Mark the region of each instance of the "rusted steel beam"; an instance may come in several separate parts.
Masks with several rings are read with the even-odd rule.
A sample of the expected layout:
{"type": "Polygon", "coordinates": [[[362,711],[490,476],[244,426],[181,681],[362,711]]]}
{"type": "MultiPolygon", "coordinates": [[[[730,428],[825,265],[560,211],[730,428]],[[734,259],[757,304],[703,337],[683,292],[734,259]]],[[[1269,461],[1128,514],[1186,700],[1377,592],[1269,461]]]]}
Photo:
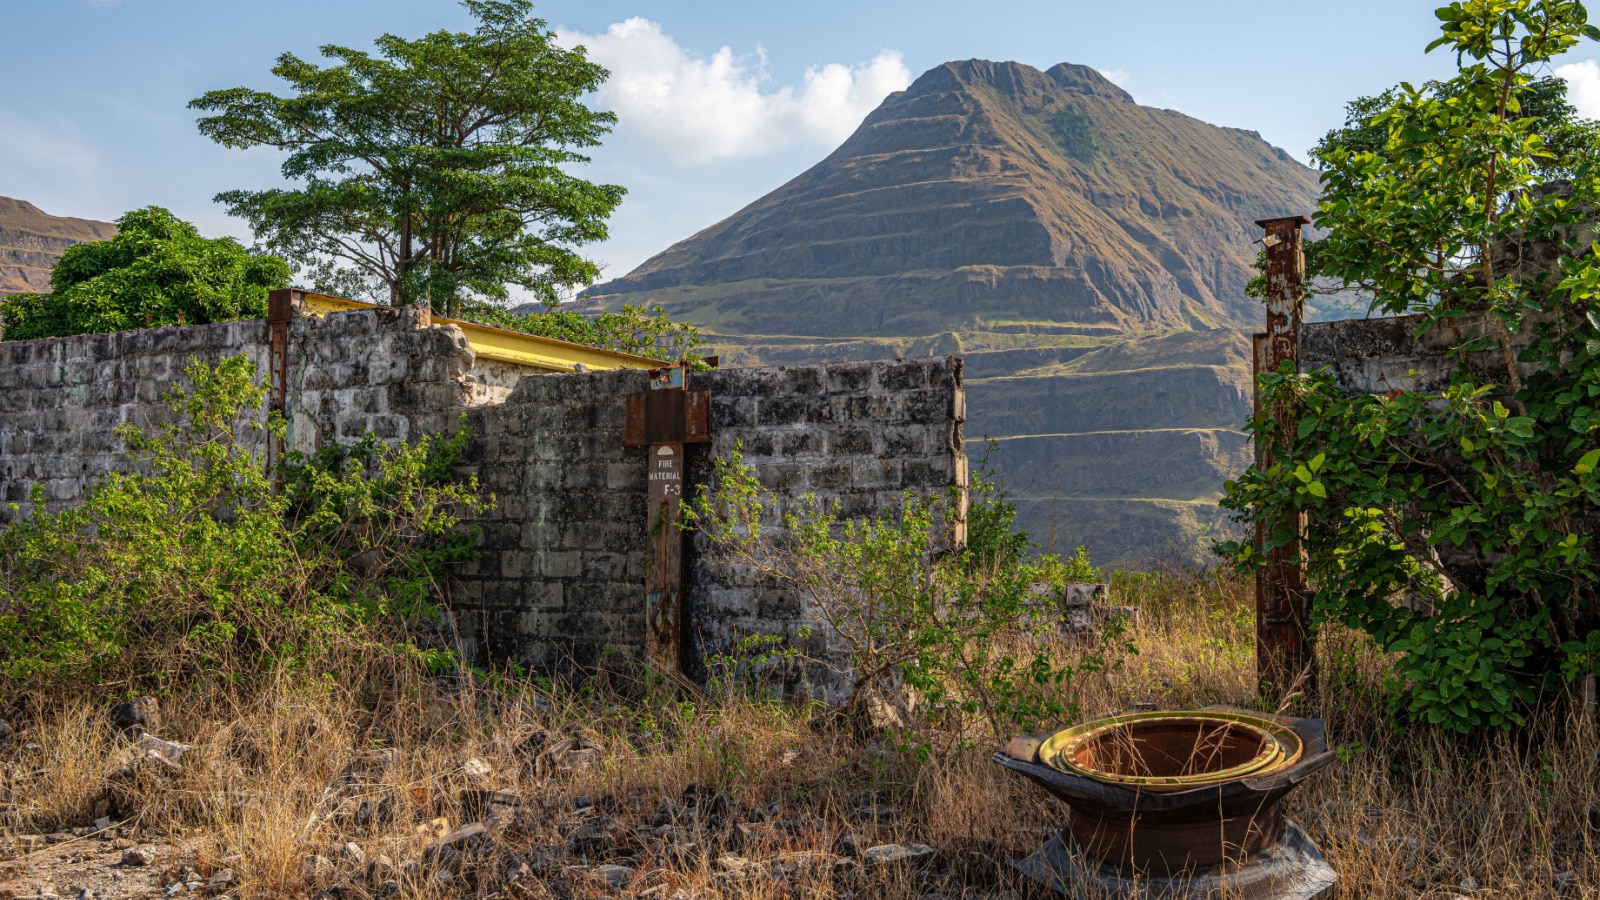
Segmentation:
{"type": "MultiPolygon", "coordinates": [[[[294,315],[294,304],[297,292],[290,288],[270,291],[267,321],[269,340],[269,373],[268,414],[285,415],[287,385],[288,327],[294,315]]],[[[281,463],[284,451],[283,438],[269,430],[267,439],[266,462],[267,470],[275,485],[281,486],[281,463]]]]}
{"type": "MultiPolygon", "coordinates": [[[[1268,551],[1265,566],[1257,572],[1256,595],[1258,690],[1263,697],[1281,698],[1289,690],[1307,694],[1315,692],[1317,675],[1308,592],[1298,539],[1268,551]]],[[[1257,373],[1277,371],[1284,362],[1298,363],[1298,337],[1301,325],[1305,275],[1301,228],[1311,223],[1303,215],[1257,221],[1265,232],[1266,332],[1256,336],[1254,357],[1257,373]]],[[[1272,529],[1287,526],[1298,536],[1303,530],[1303,518],[1297,514],[1291,522],[1257,523],[1257,547],[1264,546],[1272,529]]],[[[1296,417],[1294,408],[1281,405],[1270,410],[1282,433],[1293,433],[1296,417]]],[[[1270,448],[1256,441],[1257,467],[1270,468],[1275,462],[1270,448]]],[[[1260,410],[1259,386],[1256,404],[1260,410]]]]}
{"type": "Polygon", "coordinates": [[[647,445],[647,529],[651,550],[645,579],[646,663],[651,670],[663,674],[680,671],[682,648],[682,535],[678,523],[684,485],[685,444],[709,441],[709,391],[687,389],[689,366],[685,364],[651,370],[650,391],[627,395],[625,441],[628,446],[647,445]]]}

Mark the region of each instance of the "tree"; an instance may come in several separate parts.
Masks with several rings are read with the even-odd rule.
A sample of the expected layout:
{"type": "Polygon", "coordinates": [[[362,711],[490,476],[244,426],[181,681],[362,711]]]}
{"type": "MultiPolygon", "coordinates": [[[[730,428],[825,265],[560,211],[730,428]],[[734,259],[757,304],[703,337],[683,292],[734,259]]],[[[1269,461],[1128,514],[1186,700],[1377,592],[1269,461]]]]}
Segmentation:
{"type": "Polygon", "coordinates": [[[119,234],[107,240],[80,244],[67,248],[52,273],[53,293],[13,295],[0,302],[0,318],[6,340],[24,340],[89,333],[105,333],[155,325],[196,324],[265,316],[269,290],[288,286],[291,272],[287,263],[278,257],[252,254],[232,238],[209,239],[165,209],[153,206],[127,213],[117,220],[119,234]]]}
{"type": "MultiPolygon", "coordinates": [[[[1285,429],[1267,412],[1250,426],[1279,462],[1228,483],[1223,503],[1242,521],[1273,523],[1269,548],[1300,539],[1312,583],[1314,618],[1364,630],[1395,657],[1394,697],[1413,718],[1461,731],[1521,724],[1529,709],[1600,666],[1600,568],[1593,546],[1600,506],[1600,260],[1591,241],[1600,193],[1600,142],[1593,124],[1576,119],[1559,80],[1535,77],[1553,57],[1600,33],[1574,0],[1465,0],[1437,10],[1444,34],[1428,48],[1447,46],[1457,52],[1458,75],[1417,89],[1409,84],[1350,104],[1350,121],[1315,148],[1325,190],[1314,221],[1328,233],[1307,256],[1316,273],[1370,292],[1377,309],[1418,315],[1420,331],[1471,316],[1454,351],[1460,363],[1445,392],[1346,396],[1328,373],[1295,374],[1291,368],[1263,376],[1264,406],[1294,405],[1297,423],[1285,429]],[[1474,350],[1492,353],[1503,376],[1485,380],[1466,366],[1474,350]]],[[[1234,541],[1221,547],[1246,571],[1261,565],[1264,549],[1234,541]]]]}
{"type": "Polygon", "coordinates": [[[604,81],[607,71],[588,60],[583,48],[561,49],[527,0],[464,0],[479,25],[470,33],[438,31],[413,41],[387,34],[376,41],[377,55],[329,44],[320,53],[337,64],[321,67],[285,52],[271,71],[293,89],[287,97],[241,87],[207,92],[189,107],[215,114],[199,119],[200,132],[225,146],[243,149],[269,145],[289,153],[281,172],[299,188],[225,192],[216,198],[249,222],[270,249],[321,275],[352,274],[378,280],[394,303],[427,302],[454,316],[466,297],[508,298],[508,285],[518,285],[554,305],[561,288],[592,283],[600,271],[572,247],[607,237],[606,219],[624,196],[620,186],[593,184],[564,172],[563,166],[588,161],[577,150],[597,145],[616,118],[587,108],[580,100],[604,81]]]}

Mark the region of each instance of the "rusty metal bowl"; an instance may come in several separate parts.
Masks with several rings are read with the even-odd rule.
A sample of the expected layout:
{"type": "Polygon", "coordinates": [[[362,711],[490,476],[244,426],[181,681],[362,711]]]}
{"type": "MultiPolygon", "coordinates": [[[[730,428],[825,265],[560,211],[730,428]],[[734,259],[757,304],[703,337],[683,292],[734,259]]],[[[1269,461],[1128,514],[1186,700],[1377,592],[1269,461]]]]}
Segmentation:
{"type": "Polygon", "coordinates": [[[1065,802],[1072,810],[1061,837],[1096,863],[1153,874],[1204,871],[1217,865],[1235,865],[1273,853],[1288,831],[1279,801],[1303,780],[1333,762],[1320,720],[1260,715],[1233,707],[1154,714],[1127,714],[1046,735],[1019,735],[993,758],[996,763],[1033,782],[1065,802]],[[1096,731],[1142,722],[1156,723],[1185,718],[1207,719],[1221,726],[1240,726],[1239,735],[1255,734],[1209,772],[1143,773],[1116,764],[1115,759],[1094,752],[1066,753],[1077,769],[1063,764],[1062,753],[1070,746],[1090,751],[1096,731]],[[1127,778],[1184,778],[1195,775],[1203,780],[1175,784],[1141,783],[1127,778]],[[1270,736],[1274,748],[1262,762],[1260,744],[1270,743],[1260,733],[1270,736]],[[1246,774],[1222,772],[1259,763],[1260,767],[1246,774]]]}
{"type": "Polygon", "coordinates": [[[1137,787],[1155,793],[1170,793],[1267,773],[1296,762],[1303,752],[1303,743],[1292,730],[1271,719],[1242,711],[1218,710],[1201,714],[1179,711],[1145,712],[1120,715],[1062,730],[1048,737],[1039,748],[1038,759],[1053,768],[1106,782],[1137,787]]]}

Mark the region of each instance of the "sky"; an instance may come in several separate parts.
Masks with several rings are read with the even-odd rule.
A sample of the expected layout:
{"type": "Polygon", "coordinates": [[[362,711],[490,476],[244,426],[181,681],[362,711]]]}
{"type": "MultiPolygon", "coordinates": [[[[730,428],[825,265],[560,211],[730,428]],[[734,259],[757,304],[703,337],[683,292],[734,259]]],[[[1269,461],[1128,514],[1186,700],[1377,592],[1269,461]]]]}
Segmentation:
{"type": "MultiPolygon", "coordinates": [[[[636,0],[549,0],[535,7],[564,44],[582,44],[613,76],[590,101],[619,115],[618,128],[576,173],[593,180],[624,185],[629,195],[611,219],[611,239],[584,249],[608,278],[623,275],[653,254],[737,211],[827,156],[883,98],[941,62],[971,58],[1020,61],[1043,69],[1064,61],[1099,69],[1145,105],[1175,109],[1210,123],[1253,130],[1303,161],[1318,137],[1342,121],[1345,102],[1404,81],[1420,82],[1453,71],[1452,57],[1422,50],[1438,34],[1433,2],[1351,0],[1271,4],[1182,0],[991,0],[982,4],[944,0],[811,0],[805,3],[636,0]]],[[[283,51],[312,60],[326,43],[367,49],[382,32],[412,38],[437,29],[467,30],[472,18],[452,0],[0,0],[6,47],[0,78],[0,194],[30,201],[52,214],[107,220],[144,205],[163,205],[211,235],[252,236],[211,199],[220,191],[283,186],[277,150],[226,150],[199,136],[186,102],[208,90],[238,86],[279,90],[269,70],[283,51]]],[[[1586,43],[1556,63],[1580,112],[1600,118],[1600,44],[1586,43]]]]}

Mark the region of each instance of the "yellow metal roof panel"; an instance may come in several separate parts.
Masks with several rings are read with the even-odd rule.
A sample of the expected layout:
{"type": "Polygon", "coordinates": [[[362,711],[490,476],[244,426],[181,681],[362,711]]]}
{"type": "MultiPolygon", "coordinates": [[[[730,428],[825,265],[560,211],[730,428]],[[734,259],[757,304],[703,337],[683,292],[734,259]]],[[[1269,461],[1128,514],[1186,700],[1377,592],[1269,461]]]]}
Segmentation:
{"type": "MultiPolygon", "coordinates": [[[[432,323],[455,325],[462,330],[471,348],[478,357],[554,372],[574,372],[578,363],[590,370],[660,368],[664,361],[551,338],[527,334],[465,321],[433,316],[432,323]]],[[[305,309],[315,315],[364,309],[380,308],[373,304],[328,295],[296,291],[305,309]]]]}

